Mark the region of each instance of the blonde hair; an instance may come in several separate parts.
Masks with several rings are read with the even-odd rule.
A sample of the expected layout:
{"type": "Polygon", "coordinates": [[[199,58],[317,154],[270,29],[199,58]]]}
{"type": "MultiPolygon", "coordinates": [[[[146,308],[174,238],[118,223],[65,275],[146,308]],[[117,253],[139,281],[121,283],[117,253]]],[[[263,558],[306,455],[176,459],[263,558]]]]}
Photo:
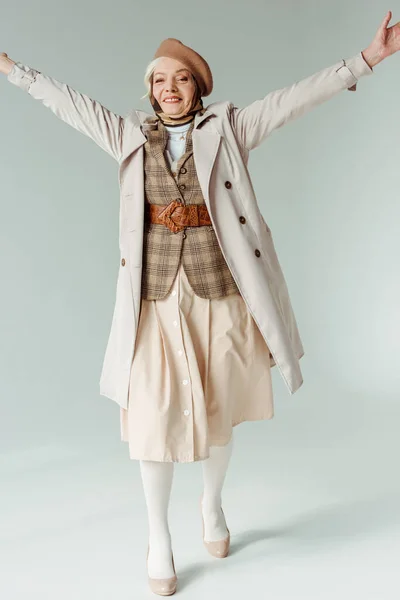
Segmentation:
{"type": "MultiPolygon", "coordinates": [[[[146,94],[141,97],[141,99],[150,98],[151,91],[152,79],[155,69],[158,63],[161,59],[166,57],[156,57],[158,58],[152,60],[147,66],[144,77],[144,83],[147,90],[146,94]]],[[[192,73],[191,74],[191,75],[194,81],[195,79],[192,73]]]]}

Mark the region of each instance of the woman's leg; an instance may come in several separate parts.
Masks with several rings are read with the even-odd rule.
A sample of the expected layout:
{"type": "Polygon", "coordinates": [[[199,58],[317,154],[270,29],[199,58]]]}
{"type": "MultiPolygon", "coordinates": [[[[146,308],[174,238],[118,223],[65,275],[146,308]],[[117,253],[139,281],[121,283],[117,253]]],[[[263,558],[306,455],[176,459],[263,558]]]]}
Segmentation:
{"type": "Polygon", "coordinates": [[[172,559],[171,539],[168,522],[168,510],[174,470],[174,462],[161,462],[140,460],[140,467],[144,493],[147,506],[148,515],[149,535],[148,574],[151,578],[171,578],[174,574],[172,559]]]}
{"type": "Polygon", "coordinates": [[[224,516],[221,510],[221,494],[233,447],[233,436],[227,446],[214,446],[210,447],[210,457],[202,462],[202,466],[204,486],[202,508],[204,523],[204,539],[207,541],[218,541],[227,537],[228,533],[225,521],[224,516]]]}

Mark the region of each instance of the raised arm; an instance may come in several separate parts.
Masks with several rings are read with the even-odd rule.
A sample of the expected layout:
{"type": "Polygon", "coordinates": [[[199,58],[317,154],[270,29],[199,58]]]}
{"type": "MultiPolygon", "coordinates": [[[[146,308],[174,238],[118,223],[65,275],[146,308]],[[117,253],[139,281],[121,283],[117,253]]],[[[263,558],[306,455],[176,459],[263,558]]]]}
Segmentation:
{"type": "Polygon", "coordinates": [[[270,134],[274,130],[297,118],[323,102],[331,98],[343,90],[355,91],[358,79],[363,76],[373,74],[372,68],[384,59],[400,49],[400,22],[389,28],[387,27],[392,15],[389,11],[380,26],[370,46],[350,59],[340,61],[288,87],[271,92],[264,97],[243,108],[238,108],[231,105],[230,119],[238,140],[248,151],[261,144],[270,134]]]}
{"type": "Polygon", "coordinates": [[[30,67],[19,62],[12,61],[5,53],[0,53],[0,71],[6,75],[9,82],[28,92],[33,98],[41,101],[43,105],[49,108],[59,118],[90,138],[116,160],[120,161],[122,154],[122,139],[124,124],[124,118],[112,112],[96,101],[84,94],[80,93],[69,86],[30,67]]]}

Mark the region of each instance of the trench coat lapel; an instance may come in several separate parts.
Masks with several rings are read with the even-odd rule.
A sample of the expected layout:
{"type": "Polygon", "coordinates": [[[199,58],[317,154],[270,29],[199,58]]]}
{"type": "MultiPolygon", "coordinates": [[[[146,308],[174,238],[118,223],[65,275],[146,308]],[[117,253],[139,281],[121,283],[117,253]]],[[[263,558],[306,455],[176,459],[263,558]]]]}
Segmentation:
{"type": "MultiPolygon", "coordinates": [[[[213,218],[209,192],[210,179],[221,140],[221,136],[211,122],[209,128],[199,128],[195,125],[192,136],[193,150],[193,156],[199,182],[213,225],[215,225],[213,218]]],[[[202,116],[205,117],[206,113],[202,116]]]]}

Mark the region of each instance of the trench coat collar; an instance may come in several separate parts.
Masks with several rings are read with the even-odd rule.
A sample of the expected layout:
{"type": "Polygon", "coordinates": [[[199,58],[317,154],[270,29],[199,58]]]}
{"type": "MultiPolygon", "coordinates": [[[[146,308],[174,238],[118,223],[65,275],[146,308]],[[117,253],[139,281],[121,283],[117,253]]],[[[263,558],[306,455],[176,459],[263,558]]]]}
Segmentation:
{"type": "MultiPolygon", "coordinates": [[[[133,125],[133,129],[130,133],[121,158],[121,167],[125,166],[125,162],[131,154],[146,142],[147,138],[143,131],[147,126],[159,119],[152,114],[136,109],[131,109],[125,117],[125,122],[133,125]]],[[[193,126],[193,132],[198,129],[201,124],[207,119],[212,116],[216,116],[216,113],[212,109],[211,105],[209,105],[203,114],[196,113],[193,126]]]]}

